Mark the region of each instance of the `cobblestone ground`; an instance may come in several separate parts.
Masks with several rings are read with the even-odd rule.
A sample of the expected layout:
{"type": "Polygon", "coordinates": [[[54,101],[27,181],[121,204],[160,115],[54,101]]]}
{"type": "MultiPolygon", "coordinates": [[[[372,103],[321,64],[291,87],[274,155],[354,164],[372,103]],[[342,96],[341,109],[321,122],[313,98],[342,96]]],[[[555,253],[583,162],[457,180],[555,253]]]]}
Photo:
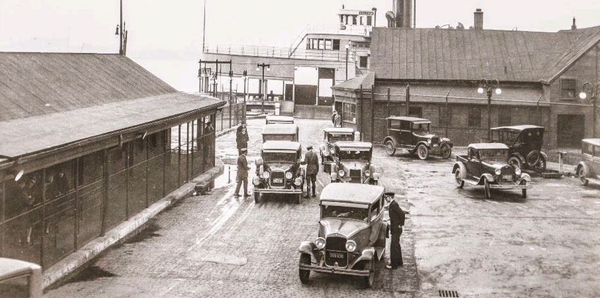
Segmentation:
{"type": "MultiPolygon", "coordinates": [[[[520,192],[492,191],[493,199],[485,200],[482,188],[467,187],[457,190],[450,172],[453,161],[434,157],[427,161],[416,160],[406,155],[387,157],[381,148],[375,148],[374,162],[385,167],[382,182],[388,190],[396,192],[402,208],[410,212],[402,239],[405,266],[395,271],[386,270],[381,262],[378,266],[374,287],[361,290],[357,278],[313,273],[309,285],[302,285],[298,278],[298,246],[301,241],[315,239],[319,213],[317,198],[306,199],[299,205],[294,204],[291,198],[267,198],[256,205],[252,199],[233,199],[233,183],[229,181],[228,166],[225,174],[217,180],[212,194],[187,198],[156,217],[142,233],[103,255],[88,269],[68,283],[46,293],[45,297],[360,297],[439,297],[439,290],[454,290],[464,297],[598,297],[600,281],[597,271],[600,261],[600,186],[582,188],[574,179],[550,180],[535,179],[536,184],[526,199],[520,199],[520,192]]],[[[317,145],[324,127],[331,126],[329,121],[298,120],[302,145],[317,145]]],[[[237,155],[233,133],[219,138],[217,156],[232,165],[237,155]]],[[[249,122],[250,144],[249,159],[258,157],[263,120],[253,120],[249,122]]],[[[319,174],[319,190],[328,183],[327,176],[319,174]]]]}

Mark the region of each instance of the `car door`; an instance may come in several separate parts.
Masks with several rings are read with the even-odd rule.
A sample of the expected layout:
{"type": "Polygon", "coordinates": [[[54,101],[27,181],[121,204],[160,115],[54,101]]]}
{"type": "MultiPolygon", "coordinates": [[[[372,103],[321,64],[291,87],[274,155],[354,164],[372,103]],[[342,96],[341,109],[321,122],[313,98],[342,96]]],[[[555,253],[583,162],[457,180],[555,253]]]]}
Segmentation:
{"type": "Polygon", "coordinates": [[[600,146],[594,146],[594,150],[593,155],[592,162],[588,163],[588,165],[591,165],[591,169],[590,169],[595,176],[596,178],[600,178],[600,146]]]}
{"type": "Polygon", "coordinates": [[[403,147],[407,146],[412,147],[412,145],[414,145],[413,139],[414,137],[412,133],[412,129],[411,125],[412,123],[408,121],[401,121],[400,126],[400,141],[399,141],[403,147]]]}
{"type": "Polygon", "coordinates": [[[466,167],[467,167],[467,176],[469,177],[473,177],[478,180],[481,173],[481,163],[477,154],[477,150],[473,148],[469,148],[469,150],[466,167]]]}

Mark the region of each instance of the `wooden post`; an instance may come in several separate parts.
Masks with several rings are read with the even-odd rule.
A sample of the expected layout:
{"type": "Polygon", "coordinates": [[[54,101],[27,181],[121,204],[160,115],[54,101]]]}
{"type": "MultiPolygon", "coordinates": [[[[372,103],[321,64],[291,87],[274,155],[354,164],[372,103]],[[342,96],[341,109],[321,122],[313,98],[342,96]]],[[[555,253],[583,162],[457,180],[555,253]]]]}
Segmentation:
{"type": "Polygon", "coordinates": [[[445,119],[446,117],[445,126],[445,137],[448,138],[448,133],[449,123],[450,121],[449,116],[448,99],[450,91],[448,91],[445,100],[445,119]]]}
{"type": "Polygon", "coordinates": [[[386,105],[387,111],[387,117],[390,117],[390,109],[391,95],[391,91],[389,86],[387,89],[387,107],[386,105]]]}
{"type": "Polygon", "coordinates": [[[411,86],[407,85],[406,90],[406,116],[407,116],[411,115],[409,113],[410,97],[410,87],[411,86]]]}

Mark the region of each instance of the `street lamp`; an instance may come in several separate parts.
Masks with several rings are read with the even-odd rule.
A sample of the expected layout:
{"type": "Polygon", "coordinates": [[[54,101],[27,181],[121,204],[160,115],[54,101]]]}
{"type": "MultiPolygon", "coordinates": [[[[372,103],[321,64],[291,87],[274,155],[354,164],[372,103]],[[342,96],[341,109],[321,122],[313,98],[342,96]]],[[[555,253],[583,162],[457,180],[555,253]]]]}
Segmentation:
{"type": "Polygon", "coordinates": [[[244,80],[243,87],[243,93],[244,91],[243,98],[243,106],[242,123],[245,124],[246,124],[246,90],[247,76],[247,72],[245,69],[243,72],[243,82],[244,80]]]}
{"type": "Polygon", "coordinates": [[[499,81],[496,79],[490,80],[482,79],[479,84],[477,91],[479,94],[483,94],[485,90],[487,94],[488,104],[487,102],[488,125],[488,141],[491,141],[491,107],[492,89],[495,89],[495,93],[499,96],[502,92],[499,86],[499,81]]]}
{"type": "Polygon", "coordinates": [[[346,44],[345,48],[346,52],[345,62],[346,62],[345,79],[347,82],[348,78],[348,68],[349,52],[349,44],[346,44]]]}
{"type": "Polygon", "coordinates": [[[233,74],[233,70],[230,70],[228,74],[229,76],[229,127],[233,126],[232,125],[232,103],[233,105],[232,98],[232,88],[233,74]]]}
{"type": "Polygon", "coordinates": [[[264,75],[265,73],[265,68],[267,68],[267,71],[270,71],[270,64],[260,63],[262,64],[257,64],[257,69],[255,70],[259,71],[262,67],[262,81],[263,89],[261,93],[261,111],[263,115],[264,113],[264,98],[266,95],[266,84],[264,75]]]}
{"type": "Polygon", "coordinates": [[[593,137],[597,136],[596,135],[596,101],[600,87],[600,82],[594,84],[587,82],[585,82],[582,87],[582,91],[579,94],[579,98],[583,100],[587,99],[587,93],[590,93],[590,100],[592,104],[593,112],[593,137]]]}

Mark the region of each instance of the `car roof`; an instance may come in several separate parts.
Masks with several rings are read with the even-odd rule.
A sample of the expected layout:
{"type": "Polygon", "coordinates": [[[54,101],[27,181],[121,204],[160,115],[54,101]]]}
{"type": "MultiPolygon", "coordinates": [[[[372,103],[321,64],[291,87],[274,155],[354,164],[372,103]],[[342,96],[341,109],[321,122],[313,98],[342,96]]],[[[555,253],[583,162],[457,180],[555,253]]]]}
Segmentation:
{"type": "Polygon", "coordinates": [[[384,192],[384,187],[372,185],[356,183],[329,183],[322,191],[320,197],[320,202],[327,201],[327,202],[344,203],[373,204],[384,192]]]}
{"type": "Polygon", "coordinates": [[[544,127],[535,125],[518,125],[514,126],[504,126],[491,128],[491,130],[506,130],[521,131],[529,129],[544,129],[544,127]]]}
{"type": "Polygon", "coordinates": [[[36,264],[31,263],[19,260],[6,258],[0,258],[0,279],[4,280],[19,276],[24,274],[28,274],[32,273],[32,269],[36,269],[40,267],[36,264]]]}
{"type": "Polygon", "coordinates": [[[324,129],[324,132],[331,133],[354,133],[355,130],[352,128],[340,128],[334,127],[336,128],[329,127],[324,129]]]}
{"type": "Polygon", "coordinates": [[[262,134],[296,134],[297,130],[298,130],[298,126],[294,124],[273,124],[269,125],[265,125],[262,134]]]}
{"type": "Polygon", "coordinates": [[[595,138],[591,139],[583,139],[582,142],[585,143],[592,144],[590,145],[600,146],[600,138],[595,138]]]}
{"type": "Polygon", "coordinates": [[[291,150],[295,151],[299,150],[301,146],[300,143],[296,142],[286,141],[267,141],[263,143],[262,148],[264,150],[291,150]]]}
{"type": "Polygon", "coordinates": [[[491,149],[489,150],[498,149],[504,149],[508,150],[509,149],[506,144],[500,143],[475,143],[469,145],[468,148],[472,148],[478,150],[482,150],[491,149]]]}
{"type": "Polygon", "coordinates": [[[411,122],[426,123],[431,123],[431,121],[429,119],[413,117],[403,116],[391,116],[385,119],[396,120],[407,121],[411,122]]]}
{"type": "Polygon", "coordinates": [[[367,150],[372,148],[372,143],[368,142],[350,141],[339,141],[335,143],[335,145],[341,148],[346,148],[363,149],[367,149],[367,150]]]}
{"type": "Polygon", "coordinates": [[[266,118],[267,121],[294,121],[294,117],[290,116],[271,115],[270,115],[267,115],[266,118]]]}

